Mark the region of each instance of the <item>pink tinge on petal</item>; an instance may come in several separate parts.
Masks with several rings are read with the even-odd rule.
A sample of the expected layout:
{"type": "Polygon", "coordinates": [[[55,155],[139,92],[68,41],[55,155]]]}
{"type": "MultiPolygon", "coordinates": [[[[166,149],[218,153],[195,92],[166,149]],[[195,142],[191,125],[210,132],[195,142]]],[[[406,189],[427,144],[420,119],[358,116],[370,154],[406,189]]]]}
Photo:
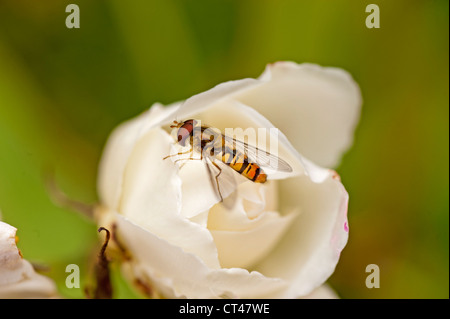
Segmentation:
{"type": "Polygon", "coordinates": [[[345,190],[344,186],[341,183],[340,185],[343,189],[343,193],[344,195],[341,201],[339,209],[339,213],[338,218],[334,232],[334,233],[331,239],[332,244],[336,252],[339,256],[345,246],[347,242],[348,238],[349,228],[347,216],[348,210],[348,204],[349,198],[348,194],[345,190]],[[343,221],[343,232],[341,226],[337,226],[342,224],[342,222],[339,222],[339,220],[343,221]]]}
{"type": "Polygon", "coordinates": [[[267,276],[282,278],[291,283],[290,287],[282,294],[282,298],[294,298],[307,295],[326,281],[334,271],[339,260],[340,254],[346,244],[349,233],[344,231],[343,225],[347,220],[347,212],[348,194],[341,182],[329,176],[322,183],[313,182],[308,176],[300,176],[296,178],[283,180],[279,182],[280,203],[286,208],[300,206],[300,215],[294,222],[281,241],[267,257],[257,265],[256,270],[267,276]]]}

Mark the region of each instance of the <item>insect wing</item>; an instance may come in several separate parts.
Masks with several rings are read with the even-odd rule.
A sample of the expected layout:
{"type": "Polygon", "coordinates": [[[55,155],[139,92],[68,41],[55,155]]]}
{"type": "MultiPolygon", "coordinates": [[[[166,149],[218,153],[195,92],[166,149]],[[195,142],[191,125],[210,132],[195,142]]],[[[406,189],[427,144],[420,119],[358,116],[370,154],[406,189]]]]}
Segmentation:
{"type": "Polygon", "coordinates": [[[212,187],[214,189],[218,199],[226,206],[229,208],[233,207],[236,200],[236,195],[237,183],[232,169],[223,163],[209,156],[205,156],[204,160],[212,187]]]}
{"type": "Polygon", "coordinates": [[[287,162],[275,155],[239,140],[237,140],[229,136],[223,135],[226,141],[231,147],[244,154],[248,157],[249,161],[257,164],[263,168],[268,168],[272,170],[283,172],[292,172],[292,168],[287,162]]]}

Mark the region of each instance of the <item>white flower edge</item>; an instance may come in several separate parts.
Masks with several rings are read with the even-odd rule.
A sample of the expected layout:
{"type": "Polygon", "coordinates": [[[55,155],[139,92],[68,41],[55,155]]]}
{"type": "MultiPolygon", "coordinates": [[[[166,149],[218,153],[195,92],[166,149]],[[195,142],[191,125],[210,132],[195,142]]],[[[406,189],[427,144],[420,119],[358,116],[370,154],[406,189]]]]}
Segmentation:
{"type": "Polygon", "coordinates": [[[20,252],[16,245],[16,228],[6,223],[0,221],[0,298],[8,299],[23,298],[51,298],[57,296],[56,287],[52,280],[35,272],[31,264],[21,256],[20,252]]]}

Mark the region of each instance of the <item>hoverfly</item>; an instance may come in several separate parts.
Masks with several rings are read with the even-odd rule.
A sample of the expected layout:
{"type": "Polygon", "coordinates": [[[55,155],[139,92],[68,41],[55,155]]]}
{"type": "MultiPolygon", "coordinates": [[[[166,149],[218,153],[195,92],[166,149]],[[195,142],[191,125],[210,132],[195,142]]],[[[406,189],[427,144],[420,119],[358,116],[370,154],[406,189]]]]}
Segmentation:
{"type": "Polygon", "coordinates": [[[233,138],[224,134],[219,130],[210,126],[202,125],[196,119],[190,119],[182,122],[174,121],[170,128],[177,128],[177,143],[181,146],[190,146],[189,151],[167,156],[162,159],[166,159],[173,156],[190,153],[192,157],[179,159],[174,162],[181,160],[193,160],[198,159],[204,161],[208,169],[208,173],[213,186],[216,189],[221,202],[223,202],[223,198],[219,181],[219,177],[225,175],[231,176],[226,168],[226,174],[222,174],[225,167],[219,167],[224,164],[231,168],[236,172],[255,183],[265,183],[268,178],[263,168],[285,172],[291,172],[292,168],[286,161],[268,152],[259,149],[242,141],[233,138]],[[194,151],[201,156],[199,158],[193,158],[194,151]]]}

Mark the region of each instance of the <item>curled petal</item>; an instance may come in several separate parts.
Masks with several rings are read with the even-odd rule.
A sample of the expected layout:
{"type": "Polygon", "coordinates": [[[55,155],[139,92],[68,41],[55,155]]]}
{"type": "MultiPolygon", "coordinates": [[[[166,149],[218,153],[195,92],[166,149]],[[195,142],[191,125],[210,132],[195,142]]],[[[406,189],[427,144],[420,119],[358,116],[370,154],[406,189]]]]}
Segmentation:
{"type": "Polygon", "coordinates": [[[164,294],[168,298],[218,298],[222,297],[253,298],[264,298],[272,295],[286,287],[286,282],[276,278],[267,278],[257,271],[250,272],[244,269],[237,268],[225,269],[212,269],[206,266],[197,256],[185,252],[179,247],[172,245],[165,240],[149,232],[120,215],[116,215],[120,239],[130,250],[133,260],[134,274],[140,278],[147,278],[156,289],[164,294]]]}
{"type": "Polygon", "coordinates": [[[117,127],[111,134],[105,147],[99,167],[98,184],[98,192],[103,204],[113,209],[117,209],[119,203],[122,190],[123,176],[124,170],[130,155],[139,139],[164,118],[171,113],[177,108],[177,103],[171,106],[165,107],[159,104],[154,104],[150,109],[137,117],[126,122],[117,127]]]}
{"type": "Polygon", "coordinates": [[[279,186],[281,196],[280,200],[286,209],[296,206],[302,202],[300,215],[295,220],[275,250],[263,261],[255,269],[268,276],[282,278],[291,283],[289,289],[284,292],[283,298],[295,298],[309,294],[316,288],[323,284],[334,271],[340,256],[341,251],[344,247],[348,239],[347,218],[347,212],[348,194],[342,184],[331,176],[321,183],[314,183],[304,175],[296,178],[281,181],[279,186]]]}
{"type": "Polygon", "coordinates": [[[168,115],[158,123],[162,126],[169,124],[175,119],[184,120],[195,117],[207,109],[221,102],[234,95],[256,86],[261,85],[261,82],[255,79],[241,79],[243,80],[230,81],[222,83],[207,91],[194,95],[182,103],[178,104],[176,110],[172,113],[168,115]]]}
{"type": "MultiPolygon", "coordinates": [[[[181,208],[181,181],[177,173],[177,167],[171,160],[163,160],[170,152],[171,145],[170,136],[159,128],[154,128],[141,138],[136,144],[129,158],[123,177],[123,190],[119,210],[124,216],[156,235],[166,239],[172,244],[182,248],[187,252],[193,253],[200,257],[205,263],[214,268],[219,268],[216,249],[211,234],[207,229],[180,216],[181,208]]],[[[202,199],[196,196],[197,201],[202,199]]]]}
{"type": "Polygon", "coordinates": [[[222,205],[214,206],[210,211],[208,219],[208,228],[213,236],[216,245],[218,250],[220,263],[222,267],[227,268],[237,267],[249,269],[260,260],[266,256],[278,242],[292,223],[294,219],[298,216],[298,212],[292,212],[282,215],[275,211],[270,211],[270,206],[275,209],[269,197],[275,193],[277,181],[270,181],[264,184],[257,184],[248,181],[238,186],[238,191],[239,197],[232,210],[222,205]],[[268,195],[266,206],[266,194],[268,195]]]}
{"type": "Polygon", "coordinates": [[[255,109],[272,122],[276,127],[280,128],[298,151],[307,158],[317,164],[324,167],[336,167],[342,155],[352,144],[355,127],[358,121],[362,102],[360,88],[347,71],[338,68],[324,67],[312,64],[298,64],[291,62],[278,62],[269,65],[259,79],[263,84],[241,92],[233,98],[255,109]]]}
{"type": "Polygon", "coordinates": [[[281,216],[275,212],[266,212],[259,216],[257,225],[247,230],[235,231],[237,230],[211,230],[213,237],[218,250],[221,266],[225,268],[237,267],[249,269],[258,261],[266,256],[278,242],[282,237],[295,218],[297,214],[290,214],[286,216],[281,216]]]}

